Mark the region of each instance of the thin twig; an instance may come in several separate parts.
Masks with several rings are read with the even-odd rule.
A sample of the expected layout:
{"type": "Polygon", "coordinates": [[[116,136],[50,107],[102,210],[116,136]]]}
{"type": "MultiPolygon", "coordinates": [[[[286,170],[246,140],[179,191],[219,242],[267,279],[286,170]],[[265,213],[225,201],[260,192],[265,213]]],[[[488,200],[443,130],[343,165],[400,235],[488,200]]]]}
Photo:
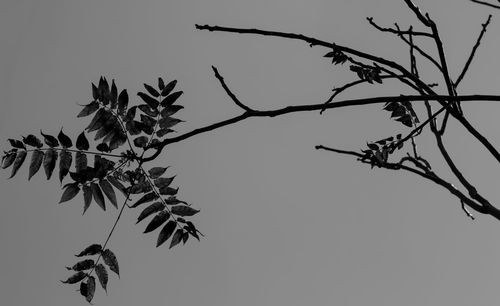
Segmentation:
{"type": "Polygon", "coordinates": [[[231,91],[226,84],[223,77],[220,74],[215,66],[211,66],[214,72],[216,77],[219,81],[229,97],[230,97],[235,104],[244,110],[248,112],[252,112],[254,110],[242,103],[231,91]]]}
{"type": "Polygon", "coordinates": [[[499,9],[500,9],[500,6],[492,4],[487,2],[476,0],[471,0],[469,1],[484,5],[499,9]]]}
{"type": "MultiPolygon", "coordinates": [[[[373,17],[367,17],[367,19],[371,25],[375,27],[377,29],[382,32],[389,32],[398,35],[410,34],[410,31],[404,31],[397,29],[389,28],[385,28],[380,26],[373,21],[373,17]]],[[[431,37],[432,39],[432,34],[424,32],[418,32],[411,31],[412,35],[417,36],[422,36],[431,37]]]]}
{"type": "Polygon", "coordinates": [[[491,19],[492,15],[490,14],[488,18],[484,24],[482,24],[482,29],[479,36],[478,37],[474,46],[461,73],[457,79],[454,83],[454,87],[456,88],[462,80],[466,73],[471,63],[476,51],[479,46],[482,39],[486,31],[491,19]]]}

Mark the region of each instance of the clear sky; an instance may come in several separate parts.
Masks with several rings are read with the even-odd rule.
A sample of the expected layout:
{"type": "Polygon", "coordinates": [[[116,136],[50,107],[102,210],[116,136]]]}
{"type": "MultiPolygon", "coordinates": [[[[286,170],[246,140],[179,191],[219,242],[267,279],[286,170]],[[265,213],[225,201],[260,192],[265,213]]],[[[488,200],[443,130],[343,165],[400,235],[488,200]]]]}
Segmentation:
{"type": "MultiPolygon", "coordinates": [[[[358,163],[352,158],[314,150],[317,143],[357,151],[367,142],[409,130],[389,119],[380,106],[336,109],[325,114],[296,114],[273,119],[252,119],[170,146],[155,165],[170,165],[180,189],[180,197],[202,210],[193,220],[207,237],[170,250],[166,247],[155,248],[156,234],[142,235],[145,225],[134,225],[140,210],[127,210],[109,244],[120,262],[121,280],[111,274],[107,295],[98,287],[94,301],[96,305],[252,306],[277,305],[496,305],[500,300],[498,293],[500,286],[500,222],[480,215],[474,223],[463,214],[459,202],[445,190],[409,174],[373,169],[358,163]]],[[[323,102],[334,88],[355,77],[346,68],[334,67],[322,56],[327,50],[288,40],[194,30],[195,23],[298,32],[408,63],[407,48],[395,38],[370,28],[365,18],[371,16],[385,26],[397,22],[403,27],[418,23],[402,1],[386,0],[373,1],[275,0],[132,1],[4,0],[0,2],[0,90],[2,94],[0,118],[0,148],[8,150],[7,139],[42,131],[56,135],[61,127],[74,139],[87,126],[88,120],[75,120],[81,105],[91,101],[91,82],[97,82],[101,74],[116,81],[119,88],[127,88],[134,102],[143,82],[155,83],[158,76],[178,80],[178,88],[184,90],[181,133],[240,113],[214,78],[210,65],[216,65],[240,100],[258,109],[272,109],[287,105],[323,102]]],[[[41,172],[27,183],[27,162],[14,179],[7,179],[11,171],[2,171],[0,186],[2,210],[0,217],[0,295],[2,305],[88,305],[71,286],[58,282],[69,275],[64,266],[75,263],[73,255],[87,245],[104,241],[118,211],[111,209],[103,213],[95,204],[82,216],[82,198],[59,205],[61,190],[56,178],[47,182],[41,172]]],[[[459,73],[488,13],[494,13],[492,23],[459,92],[498,94],[499,73],[500,28],[497,11],[463,0],[415,1],[438,22],[454,76],[459,73]]],[[[499,202],[497,163],[453,122],[445,140],[462,170],[494,204],[499,202]]],[[[484,102],[464,106],[469,118],[495,144],[500,144],[497,116],[500,106],[484,102]]],[[[341,96],[348,98],[409,93],[389,82],[385,87],[365,86],[341,96]]],[[[446,176],[430,136],[419,139],[420,151],[446,176]]],[[[422,74],[434,83],[436,75],[424,64],[422,74]]]]}

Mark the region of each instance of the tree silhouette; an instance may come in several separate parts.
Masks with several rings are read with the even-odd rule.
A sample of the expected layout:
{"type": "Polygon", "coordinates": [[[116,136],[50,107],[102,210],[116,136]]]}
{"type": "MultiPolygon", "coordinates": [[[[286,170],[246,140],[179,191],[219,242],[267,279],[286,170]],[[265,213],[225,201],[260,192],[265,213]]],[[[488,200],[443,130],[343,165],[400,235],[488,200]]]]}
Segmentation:
{"type": "MultiPolygon", "coordinates": [[[[367,18],[369,24],[379,31],[393,35],[408,47],[409,64],[399,63],[377,55],[300,34],[264,30],[205,25],[196,25],[196,30],[256,35],[302,41],[310,46],[324,49],[324,58],[342,69],[348,68],[356,78],[334,89],[330,97],[324,103],[295,105],[275,109],[261,110],[247,105],[233,92],[218,69],[212,66],[214,74],[227,95],[241,111],[239,115],[195,129],[177,136],[172,136],[178,124],[184,122],[176,115],[184,108],[181,104],[182,91],[176,89],[177,80],[166,82],[160,77],[157,84],[144,84],[144,91],[137,93],[141,104],[131,106],[127,89],[119,90],[113,79],[110,85],[106,77],[101,77],[97,84],[92,84],[92,102],[84,106],[77,117],[93,117],[86,129],[79,134],[74,141],[61,130],[56,137],[40,130],[41,139],[34,134],[18,139],[9,139],[11,148],[2,155],[2,169],[11,168],[10,177],[14,177],[26,160],[30,159],[28,181],[43,167],[46,177],[50,179],[58,163],[58,179],[65,182],[60,203],[72,200],[78,195],[83,196],[83,214],[94,201],[102,210],[106,210],[106,201],[120,211],[103,243],[95,243],[85,247],[76,256],[78,261],[68,268],[71,274],[63,283],[79,284],[79,291],[90,304],[94,296],[97,279],[105,291],[109,280],[108,269],[118,275],[120,270],[117,258],[107,245],[125,208],[131,209],[140,208],[137,224],[150,217],[143,233],[149,233],[161,228],[157,237],[157,248],[169,240],[169,248],[185,243],[192,237],[198,240],[204,235],[189,218],[200,212],[195,206],[178,198],[179,189],[172,186],[175,176],[169,173],[168,167],[149,167],[148,163],[157,160],[168,147],[195,136],[257,117],[275,117],[298,112],[324,112],[335,108],[381,104],[390,117],[410,129],[375,140],[369,140],[363,150],[355,151],[334,148],[319,143],[315,149],[356,157],[357,161],[374,167],[409,172],[443,187],[456,197],[466,215],[474,220],[476,213],[488,215],[500,220],[500,210],[482,195],[453,159],[442,139],[450,129],[448,123],[453,119],[471,135],[500,163],[500,154],[493,144],[469,121],[461,105],[471,101],[500,101],[500,96],[475,94],[465,95],[458,94],[458,89],[474,58],[491,20],[491,14],[484,22],[472,50],[459,75],[455,77],[451,75],[441,38],[435,21],[409,0],[404,0],[425,31],[414,31],[412,25],[403,30],[397,22],[393,27],[380,26],[373,18],[367,18]],[[383,86],[388,78],[397,81],[412,91],[413,95],[403,95],[398,92],[390,96],[375,96],[358,99],[338,100],[340,94],[366,83],[383,86]],[[433,135],[437,148],[454,177],[462,185],[457,187],[431,167],[433,162],[417,151],[417,138],[425,131],[433,135]],[[436,82],[429,83],[419,75],[420,62],[431,63],[441,76],[442,91],[436,82]],[[432,43],[438,56],[434,56],[422,45],[421,40],[432,43]],[[418,115],[413,107],[414,103],[423,103],[427,112],[418,115]],[[115,191],[122,193],[124,200],[119,202],[115,191]],[[93,143],[87,139],[90,134],[94,134],[93,143]]],[[[482,1],[470,0],[477,3],[499,7],[482,1]]]]}

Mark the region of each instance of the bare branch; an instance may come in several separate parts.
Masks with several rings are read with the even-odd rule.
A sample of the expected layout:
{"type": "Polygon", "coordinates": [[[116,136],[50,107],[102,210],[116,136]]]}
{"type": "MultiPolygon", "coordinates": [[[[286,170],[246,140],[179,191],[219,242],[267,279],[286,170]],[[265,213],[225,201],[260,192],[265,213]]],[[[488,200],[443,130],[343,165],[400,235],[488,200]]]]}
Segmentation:
{"type": "Polygon", "coordinates": [[[244,104],[233,94],[224,81],[224,79],[220,74],[215,66],[212,66],[212,68],[214,72],[216,77],[219,81],[221,84],[221,85],[228,95],[233,101],[235,104],[244,110],[248,112],[252,112],[253,110],[249,107],[244,104]]]}
{"type": "Polygon", "coordinates": [[[465,75],[471,63],[476,51],[479,46],[482,39],[486,31],[491,19],[492,15],[490,14],[488,18],[484,24],[482,24],[482,29],[479,36],[478,37],[469,57],[461,73],[455,82],[454,85],[455,89],[457,87],[465,75]]]}
{"type": "MultiPolygon", "coordinates": [[[[403,31],[399,29],[387,28],[382,27],[377,24],[373,21],[373,17],[367,17],[366,19],[368,20],[370,24],[378,30],[382,32],[387,32],[392,33],[398,35],[410,34],[410,31],[403,31]]],[[[432,34],[424,32],[416,32],[412,31],[411,34],[415,36],[420,36],[433,37],[432,34]]]]}
{"type": "Polygon", "coordinates": [[[500,9],[500,6],[492,4],[487,2],[476,0],[471,0],[469,1],[484,5],[499,9],[500,9]]]}
{"type": "Polygon", "coordinates": [[[418,7],[413,4],[411,0],[404,0],[407,5],[414,13],[421,22],[423,24],[428,27],[431,27],[431,23],[430,21],[427,17],[423,15],[418,7]]]}

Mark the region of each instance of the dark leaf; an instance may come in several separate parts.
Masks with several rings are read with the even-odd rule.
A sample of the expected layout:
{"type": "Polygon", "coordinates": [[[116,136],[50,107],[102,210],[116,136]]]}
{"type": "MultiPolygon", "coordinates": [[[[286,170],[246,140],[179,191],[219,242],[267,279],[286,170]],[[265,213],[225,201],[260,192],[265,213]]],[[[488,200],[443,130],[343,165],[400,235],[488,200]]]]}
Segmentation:
{"type": "Polygon", "coordinates": [[[84,132],[82,131],[77,138],[76,145],[77,149],[80,150],[85,151],[89,149],[89,143],[86,137],[84,132]]]}
{"type": "Polygon", "coordinates": [[[127,142],[127,137],[125,133],[120,129],[119,132],[115,133],[109,143],[109,149],[112,150],[116,149],[127,142]]]}
{"type": "Polygon", "coordinates": [[[148,171],[149,175],[151,179],[155,179],[161,176],[168,168],[169,167],[154,167],[149,170],[148,171]]]}
{"type": "Polygon", "coordinates": [[[163,107],[167,107],[170,106],[175,103],[178,98],[183,94],[183,91],[177,91],[164,98],[161,102],[161,106],[163,107]]]}
{"type": "Polygon", "coordinates": [[[60,201],[59,203],[62,203],[68,201],[72,199],[77,195],[80,190],[78,183],[70,183],[72,184],[67,184],[60,201]]]}
{"type": "Polygon", "coordinates": [[[106,79],[106,78],[101,77],[99,83],[98,87],[99,91],[100,98],[103,104],[106,105],[109,103],[109,98],[110,94],[109,89],[109,85],[106,79]]]}
{"type": "Polygon", "coordinates": [[[187,232],[183,232],[182,237],[183,244],[184,244],[188,241],[189,237],[189,234],[187,232]]]}
{"type": "Polygon", "coordinates": [[[147,116],[142,114],[140,115],[141,121],[143,124],[147,126],[151,128],[152,128],[156,125],[157,121],[149,116],[147,116]]]}
{"type": "Polygon", "coordinates": [[[109,147],[106,143],[101,143],[97,145],[96,148],[98,151],[107,153],[111,151],[109,147]]]}
{"type": "Polygon", "coordinates": [[[136,114],[137,106],[132,106],[132,107],[128,109],[127,113],[124,119],[126,121],[130,121],[134,119],[136,114]]]}
{"type": "Polygon", "coordinates": [[[88,287],[86,282],[81,282],[80,285],[80,294],[84,297],[86,298],[88,290],[88,287]]]}
{"type": "Polygon", "coordinates": [[[80,152],[76,152],[75,157],[75,165],[76,173],[79,173],[87,168],[87,157],[85,153],[80,152]]]}
{"type": "Polygon", "coordinates": [[[156,247],[158,247],[162,245],[166,240],[168,240],[173,233],[176,227],[176,223],[174,221],[170,220],[162,229],[159,234],[157,241],[156,247]]]}
{"type": "Polygon", "coordinates": [[[113,78],[110,94],[110,108],[115,109],[117,105],[117,95],[118,97],[117,88],[114,80],[113,78]]]}
{"type": "Polygon", "coordinates": [[[106,210],[104,197],[102,192],[100,188],[96,183],[92,182],[91,181],[90,185],[92,192],[93,197],[96,202],[104,211],[106,210]]]}
{"type": "Polygon", "coordinates": [[[161,129],[156,132],[156,135],[161,138],[162,137],[169,133],[174,132],[175,132],[174,130],[170,129],[161,129]]]}
{"type": "Polygon", "coordinates": [[[48,180],[49,179],[50,179],[56,164],[57,158],[58,157],[57,153],[54,149],[51,149],[47,150],[44,156],[43,166],[48,180]]]}
{"type": "Polygon", "coordinates": [[[337,53],[333,51],[331,51],[329,52],[322,57],[324,57],[328,58],[329,57],[335,57],[333,56],[337,53]]]}
{"type": "Polygon", "coordinates": [[[100,244],[92,244],[79,253],[80,254],[75,255],[76,257],[89,256],[94,255],[100,253],[102,249],[100,244]]]}
{"type": "Polygon", "coordinates": [[[111,113],[103,108],[100,108],[99,110],[94,116],[92,120],[86,128],[87,131],[90,132],[100,129],[104,124],[112,115],[111,113]]]}
{"type": "Polygon", "coordinates": [[[38,172],[42,164],[43,160],[44,154],[42,151],[38,150],[34,150],[32,154],[31,162],[29,168],[29,176],[28,180],[30,180],[34,174],[35,175],[38,172]]]}
{"type": "Polygon", "coordinates": [[[126,194],[126,189],[121,182],[118,181],[115,177],[109,176],[107,178],[110,183],[117,189],[121,191],[125,196],[126,194]]]}
{"type": "Polygon", "coordinates": [[[96,101],[94,101],[90,103],[84,106],[84,107],[77,116],[78,117],[84,117],[90,115],[95,112],[99,109],[99,103],[96,101]]]}
{"type": "Polygon", "coordinates": [[[117,201],[115,193],[111,185],[107,180],[104,179],[99,181],[99,184],[102,190],[106,196],[111,202],[114,207],[117,208],[117,201]]]}
{"type": "Polygon", "coordinates": [[[96,141],[106,136],[107,135],[117,126],[118,122],[117,118],[113,115],[108,118],[99,129],[94,138],[95,142],[96,141]]]}
{"type": "Polygon", "coordinates": [[[183,231],[182,229],[178,229],[175,233],[172,238],[171,243],[169,247],[170,249],[178,244],[181,240],[183,235],[183,231]]]}
{"type": "Polygon", "coordinates": [[[147,145],[148,141],[148,137],[144,136],[141,136],[136,138],[135,137],[134,142],[133,140],[135,146],[140,147],[145,147],[147,145]]]}
{"type": "Polygon", "coordinates": [[[151,192],[146,194],[142,197],[135,203],[130,207],[134,208],[137,207],[142,204],[145,203],[152,201],[158,198],[158,197],[155,192],[151,192]]]}
{"type": "Polygon", "coordinates": [[[137,107],[141,110],[141,111],[148,115],[148,116],[155,117],[159,114],[159,111],[156,109],[152,108],[148,105],[144,104],[142,104],[137,107]]]}
{"type": "Polygon", "coordinates": [[[128,190],[130,194],[136,194],[148,192],[152,189],[148,182],[142,182],[144,183],[139,183],[132,186],[131,186],[128,190]]]}
{"type": "Polygon", "coordinates": [[[161,114],[162,117],[168,117],[174,114],[185,107],[181,106],[183,105],[172,105],[163,109],[160,114],[161,114]]]}
{"type": "Polygon", "coordinates": [[[68,173],[72,163],[72,154],[66,150],[62,150],[59,155],[60,159],[60,164],[59,162],[60,167],[59,170],[59,178],[61,183],[64,178],[68,173]]]}
{"type": "Polygon", "coordinates": [[[163,195],[168,195],[172,196],[177,194],[179,188],[175,189],[171,187],[164,187],[159,189],[159,193],[163,195]]]}
{"type": "Polygon", "coordinates": [[[41,148],[43,145],[40,139],[38,139],[35,135],[31,134],[26,137],[23,137],[23,142],[27,145],[38,148],[41,148]]]}
{"type": "Polygon", "coordinates": [[[4,160],[3,161],[2,168],[5,169],[9,167],[14,163],[16,156],[16,152],[11,152],[6,155],[4,160]]]}
{"type": "Polygon", "coordinates": [[[64,148],[68,148],[72,147],[72,142],[70,138],[66,135],[63,133],[62,129],[61,129],[58,135],[58,139],[61,144],[64,148]]]}
{"type": "Polygon", "coordinates": [[[136,224],[138,223],[152,214],[163,210],[165,206],[160,202],[155,202],[144,209],[138,217],[136,224]]]}
{"type": "Polygon", "coordinates": [[[179,200],[174,196],[170,196],[169,198],[165,199],[164,200],[167,205],[174,205],[184,203],[182,204],[187,204],[186,202],[179,200]]]}
{"type": "Polygon", "coordinates": [[[65,281],[61,281],[62,283],[73,284],[74,284],[82,280],[86,277],[86,273],[82,272],[84,271],[80,271],[71,276],[66,280],[65,281]]]}
{"type": "Polygon", "coordinates": [[[83,213],[84,215],[87,209],[88,209],[91,203],[92,199],[92,192],[91,187],[87,186],[89,185],[85,185],[81,188],[83,189],[84,203],[84,208],[83,213]]]}
{"type": "Polygon", "coordinates": [[[20,149],[26,149],[26,148],[23,142],[18,140],[12,139],[8,139],[8,140],[10,143],[12,147],[20,149]]]}
{"type": "Polygon", "coordinates": [[[159,103],[157,100],[142,92],[138,92],[137,95],[147,104],[152,108],[155,109],[158,107],[159,103]]]}
{"type": "Polygon", "coordinates": [[[145,89],[149,92],[148,93],[154,97],[159,97],[160,95],[153,87],[147,84],[144,84],[145,89]]]}
{"type": "Polygon", "coordinates": [[[171,128],[172,127],[181,122],[183,122],[183,120],[171,117],[167,117],[159,120],[159,124],[160,128],[165,129],[171,128]]]}
{"type": "Polygon", "coordinates": [[[139,126],[143,132],[147,134],[148,135],[152,135],[154,131],[154,128],[152,126],[148,126],[141,122],[139,122],[139,126]]]}
{"type": "Polygon", "coordinates": [[[87,260],[83,260],[75,264],[71,269],[75,271],[80,271],[87,270],[93,267],[94,265],[94,260],[90,259],[85,259],[87,260]]]}
{"type": "Polygon", "coordinates": [[[187,221],[186,223],[187,225],[187,229],[190,234],[195,237],[198,241],[200,240],[198,235],[198,231],[194,225],[191,221],[187,221]]]}
{"type": "Polygon", "coordinates": [[[59,143],[56,137],[53,137],[55,136],[45,134],[40,130],[41,135],[44,137],[44,140],[47,145],[52,148],[54,147],[58,147],[59,145],[59,143]]]}
{"type": "Polygon", "coordinates": [[[158,86],[161,91],[165,88],[165,85],[163,80],[160,76],[158,79],[158,86]]]}
{"type": "Polygon", "coordinates": [[[168,95],[174,88],[176,86],[177,80],[173,80],[166,85],[164,89],[162,89],[161,95],[164,97],[168,95]]]}
{"type": "Polygon", "coordinates": [[[97,264],[95,268],[95,271],[101,285],[104,290],[107,291],[108,275],[106,268],[101,264],[97,264]]]}
{"type": "Polygon", "coordinates": [[[171,207],[171,213],[174,214],[181,216],[192,216],[198,213],[200,211],[188,206],[182,205],[179,205],[171,207]]]}
{"type": "Polygon", "coordinates": [[[377,145],[373,143],[369,143],[367,144],[368,148],[370,148],[372,150],[379,150],[379,149],[378,145],[377,145]]]}
{"type": "Polygon", "coordinates": [[[118,108],[117,110],[120,115],[124,114],[124,113],[128,106],[129,97],[126,89],[125,89],[121,91],[118,97],[118,108]]]}
{"type": "Polygon", "coordinates": [[[18,152],[15,159],[13,163],[13,166],[10,178],[14,177],[26,159],[27,153],[27,152],[23,150],[18,152]]]}
{"type": "Polygon", "coordinates": [[[412,127],[413,125],[413,123],[410,115],[407,114],[403,116],[396,119],[396,121],[398,121],[402,122],[405,126],[412,127]]]}
{"type": "Polygon", "coordinates": [[[136,135],[140,134],[142,130],[140,128],[137,123],[142,123],[134,120],[130,120],[132,121],[127,121],[125,127],[127,131],[128,131],[130,135],[136,135]]]}
{"type": "Polygon", "coordinates": [[[94,296],[95,290],[95,280],[94,276],[90,276],[88,277],[87,286],[87,290],[86,299],[89,304],[92,300],[94,296]]]}
{"type": "Polygon", "coordinates": [[[94,83],[92,83],[92,95],[94,100],[96,100],[100,99],[99,92],[98,88],[96,87],[94,83]]]}
{"type": "Polygon", "coordinates": [[[155,215],[154,217],[151,221],[147,226],[144,232],[144,233],[148,233],[155,230],[156,229],[160,226],[167,221],[170,216],[170,214],[166,211],[162,211],[155,215]]]}
{"type": "Polygon", "coordinates": [[[175,176],[168,178],[158,178],[154,180],[154,182],[155,186],[159,188],[163,188],[169,186],[175,178],[175,176]]]}
{"type": "Polygon", "coordinates": [[[110,270],[114,272],[119,276],[119,266],[117,260],[117,259],[114,253],[108,249],[107,249],[102,252],[102,256],[105,263],[110,269],[110,270]]]}

